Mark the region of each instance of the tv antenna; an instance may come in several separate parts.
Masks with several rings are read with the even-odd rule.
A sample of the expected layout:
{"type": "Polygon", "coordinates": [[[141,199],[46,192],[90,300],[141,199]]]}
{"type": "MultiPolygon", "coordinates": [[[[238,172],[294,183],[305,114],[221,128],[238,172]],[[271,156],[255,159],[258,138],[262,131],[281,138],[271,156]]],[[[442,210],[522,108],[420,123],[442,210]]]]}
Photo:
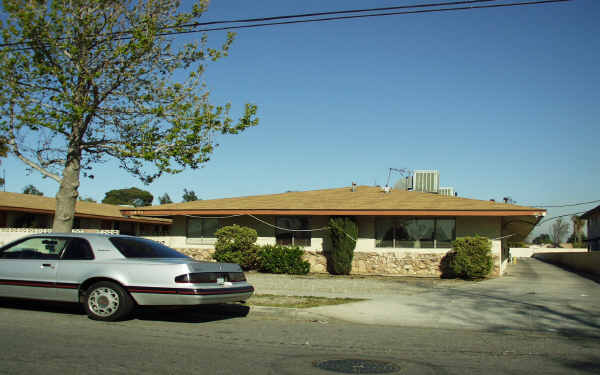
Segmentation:
{"type": "Polygon", "coordinates": [[[389,187],[392,171],[397,172],[403,177],[408,174],[411,173],[411,170],[407,168],[389,168],[389,171],[386,185],[385,185],[388,190],[389,188],[389,187]]]}

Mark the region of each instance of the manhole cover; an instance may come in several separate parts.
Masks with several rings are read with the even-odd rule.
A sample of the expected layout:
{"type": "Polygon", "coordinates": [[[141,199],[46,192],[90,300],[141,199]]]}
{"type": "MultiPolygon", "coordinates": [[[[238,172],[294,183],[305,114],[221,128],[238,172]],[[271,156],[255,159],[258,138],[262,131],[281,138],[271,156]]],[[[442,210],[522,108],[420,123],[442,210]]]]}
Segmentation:
{"type": "Polygon", "coordinates": [[[400,367],[390,362],[375,360],[349,359],[340,359],[338,360],[325,360],[313,362],[313,365],[318,368],[329,371],[341,373],[358,374],[380,374],[391,373],[399,371],[400,367]]]}

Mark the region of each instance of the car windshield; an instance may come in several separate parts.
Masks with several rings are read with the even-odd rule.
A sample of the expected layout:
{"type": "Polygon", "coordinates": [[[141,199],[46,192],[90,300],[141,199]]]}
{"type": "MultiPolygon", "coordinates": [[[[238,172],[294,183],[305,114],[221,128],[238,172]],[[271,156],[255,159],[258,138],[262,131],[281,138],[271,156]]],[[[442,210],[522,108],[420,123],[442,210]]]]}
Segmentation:
{"type": "Polygon", "coordinates": [[[127,258],[188,258],[187,256],[176,251],[158,242],[141,238],[111,237],[110,240],[113,245],[127,258]]]}

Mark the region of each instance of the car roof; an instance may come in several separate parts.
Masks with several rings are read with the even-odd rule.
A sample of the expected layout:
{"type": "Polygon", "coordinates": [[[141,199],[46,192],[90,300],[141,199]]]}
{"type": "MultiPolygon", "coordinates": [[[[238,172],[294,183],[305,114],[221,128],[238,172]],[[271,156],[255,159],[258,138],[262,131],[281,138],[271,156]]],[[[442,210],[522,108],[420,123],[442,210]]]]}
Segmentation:
{"type": "Polygon", "coordinates": [[[98,233],[72,233],[52,232],[47,233],[43,233],[33,234],[27,237],[44,237],[48,236],[61,237],[67,237],[90,238],[111,238],[115,237],[128,238],[141,238],[139,237],[131,236],[127,235],[123,235],[98,233]]]}

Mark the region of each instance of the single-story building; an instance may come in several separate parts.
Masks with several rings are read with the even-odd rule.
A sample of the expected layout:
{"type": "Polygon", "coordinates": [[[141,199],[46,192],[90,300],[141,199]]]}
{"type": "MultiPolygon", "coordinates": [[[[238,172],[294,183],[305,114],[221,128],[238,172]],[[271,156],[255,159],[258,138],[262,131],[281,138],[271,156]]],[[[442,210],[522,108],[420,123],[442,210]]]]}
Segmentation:
{"type": "Polygon", "coordinates": [[[313,272],[325,272],[325,259],[322,254],[329,217],[350,216],[357,222],[359,231],[354,256],[353,273],[366,274],[440,276],[439,264],[442,258],[451,248],[451,242],[458,237],[480,235],[491,239],[495,266],[494,273],[500,275],[508,258],[508,237],[513,241],[523,240],[546,213],[544,209],[412,191],[393,190],[387,191],[379,187],[357,186],[341,188],[188,202],[122,209],[122,214],[140,217],[164,217],[173,219],[169,235],[153,238],[200,259],[209,259],[216,240],[214,234],[219,227],[236,224],[257,229],[259,244],[299,245],[304,248],[313,272]]]}
{"type": "MultiPolygon", "coordinates": [[[[0,244],[6,243],[28,233],[34,233],[42,231],[51,231],[56,204],[55,198],[34,195],[5,192],[0,192],[0,240],[0,244]]],[[[121,212],[122,206],[81,201],[77,201],[74,224],[74,230],[141,235],[159,235],[168,234],[172,220],[167,218],[140,217],[125,215],[121,212]]]]}
{"type": "Polygon", "coordinates": [[[587,220],[588,250],[593,251],[600,251],[600,206],[598,206],[586,212],[580,218],[587,220]]]}

